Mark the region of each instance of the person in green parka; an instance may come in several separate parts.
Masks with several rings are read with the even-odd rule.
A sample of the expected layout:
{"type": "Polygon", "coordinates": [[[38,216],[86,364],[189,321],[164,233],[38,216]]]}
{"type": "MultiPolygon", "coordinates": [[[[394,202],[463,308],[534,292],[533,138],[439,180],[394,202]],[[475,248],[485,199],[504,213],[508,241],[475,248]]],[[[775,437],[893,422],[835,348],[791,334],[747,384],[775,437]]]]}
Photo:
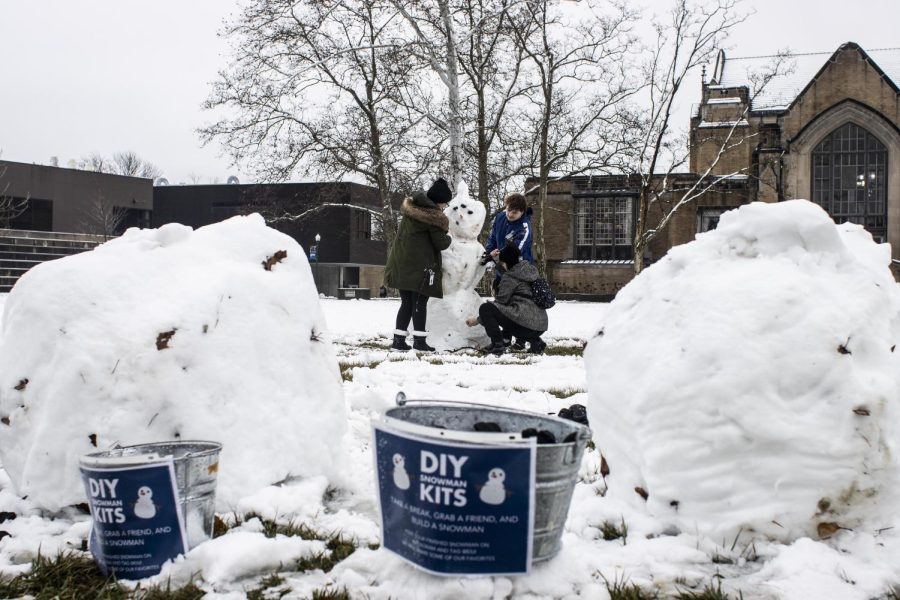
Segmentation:
{"type": "Polygon", "coordinates": [[[427,304],[429,297],[442,298],[442,272],[441,251],[449,247],[451,239],[448,233],[449,221],[442,211],[451,200],[452,194],[446,179],[438,178],[427,191],[419,191],[404,200],[400,209],[402,219],[385,268],[385,285],[398,289],[402,301],[396,318],[392,349],[403,350],[435,351],[426,342],[427,304]],[[414,341],[412,349],[406,342],[410,320],[412,320],[414,341]]]}

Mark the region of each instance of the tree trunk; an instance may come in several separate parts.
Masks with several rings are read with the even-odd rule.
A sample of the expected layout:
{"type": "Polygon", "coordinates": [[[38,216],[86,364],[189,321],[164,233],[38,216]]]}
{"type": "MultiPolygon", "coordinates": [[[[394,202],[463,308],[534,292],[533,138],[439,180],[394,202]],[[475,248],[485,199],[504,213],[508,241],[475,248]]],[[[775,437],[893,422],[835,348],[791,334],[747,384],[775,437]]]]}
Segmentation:
{"type": "Polygon", "coordinates": [[[463,125],[460,110],[460,94],[456,48],[452,19],[450,13],[448,0],[439,0],[439,7],[445,30],[447,68],[448,96],[450,115],[450,122],[449,131],[451,159],[450,166],[451,186],[455,194],[461,176],[462,160],[463,125]]]}

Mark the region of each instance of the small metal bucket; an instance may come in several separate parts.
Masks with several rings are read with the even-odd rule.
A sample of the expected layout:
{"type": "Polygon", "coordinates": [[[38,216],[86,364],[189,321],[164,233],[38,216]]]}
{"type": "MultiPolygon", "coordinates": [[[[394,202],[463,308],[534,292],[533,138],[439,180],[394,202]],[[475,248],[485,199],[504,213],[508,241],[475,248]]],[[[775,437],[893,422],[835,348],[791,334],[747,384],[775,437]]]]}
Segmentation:
{"type": "Polygon", "coordinates": [[[431,437],[440,438],[443,430],[473,432],[470,439],[477,440],[474,425],[479,422],[492,422],[498,425],[503,433],[518,433],[527,428],[550,431],[558,441],[565,439],[574,433],[576,440],[566,443],[538,444],[536,452],[535,479],[536,484],[532,563],[548,560],[557,554],[561,547],[561,538],[585,445],[592,435],[589,427],[553,416],[473,403],[430,400],[407,400],[401,391],[397,398],[398,407],[387,410],[386,416],[417,425],[434,428],[431,437]]]}
{"type": "Polygon", "coordinates": [[[89,454],[81,457],[81,464],[86,467],[99,468],[118,468],[136,465],[148,465],[172,457],[174,463],[175,479],[187,536],[188,548],[192,549],[201,543],[212,538],[215,513],[215,492],[217,479],[219,456],[222,447],[221,443],[204,441],[174,441],[128,446],[89,454]]]}

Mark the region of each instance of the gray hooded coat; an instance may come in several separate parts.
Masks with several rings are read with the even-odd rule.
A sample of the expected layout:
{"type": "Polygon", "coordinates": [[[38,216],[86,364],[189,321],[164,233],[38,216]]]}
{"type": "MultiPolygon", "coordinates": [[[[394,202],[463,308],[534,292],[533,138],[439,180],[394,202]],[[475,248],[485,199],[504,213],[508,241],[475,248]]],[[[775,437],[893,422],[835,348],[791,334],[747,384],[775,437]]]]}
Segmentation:
{"type": "Polygon", "coordinates": [[[546,311],[535,304],[532,298],[531,283],[540,277],[536,267],[527,261],[520,261],[502,275],[495,297],[495,306],[507,318],[519,325],[535,331],[543,332],[548,329],[548,319],[546,311]]]}

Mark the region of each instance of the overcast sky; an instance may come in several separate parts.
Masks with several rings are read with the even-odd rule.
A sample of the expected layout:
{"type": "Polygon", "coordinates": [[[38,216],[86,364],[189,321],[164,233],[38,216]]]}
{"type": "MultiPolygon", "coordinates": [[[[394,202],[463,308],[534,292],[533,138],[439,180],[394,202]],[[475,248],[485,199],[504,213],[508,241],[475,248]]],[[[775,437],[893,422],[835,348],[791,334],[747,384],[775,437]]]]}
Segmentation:
{"type": "MultiPolygon", "coordinates": [[[[216,146],[201,147],[195,130],[213,119],[200,108],[219,69],[225,65],[227,44],[217,36],[224,20],[237,11],[237,0],[0,0],[0,159],[45,164],[55,155],[63,167],[72,159],[130,149],[159,166],[171,183],[188,182],[193,174],[205,182],[237,174],[243,183],[255,180],[252,174],[230,165],[216,146]]],[[[855,41],[867,49],[900,47],[900,0],[744,0],[744,8],[756,12],[731,36],[729,56],[767,55],[785,47],[797,52],[834,51],[842,42],[855,41]]],[[[670,0],[643,0],[648,12],[663,10],[670,0]]]]}

